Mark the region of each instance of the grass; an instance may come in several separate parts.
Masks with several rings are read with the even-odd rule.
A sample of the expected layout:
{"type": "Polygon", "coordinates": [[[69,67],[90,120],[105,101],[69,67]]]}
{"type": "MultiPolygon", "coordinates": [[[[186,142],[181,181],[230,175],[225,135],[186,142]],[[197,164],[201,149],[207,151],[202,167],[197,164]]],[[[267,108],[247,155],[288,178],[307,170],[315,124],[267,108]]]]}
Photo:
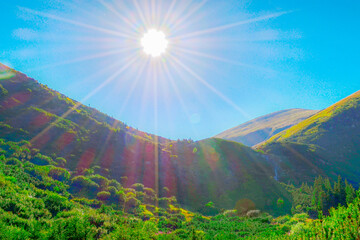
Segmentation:
{"type": "Polygon", "coordinates": [[[304,142],[308,139],[314,138],[314,134],[315,135],[321,134],[322,129],[321,128],[322,125],[338,115],[350,109],[356,109],[359,107],[360,95],[360,90],[344,99],[329,107],[321,111],[309,118],[299,123],[292,127],[277,134],[269,139],[265,144],[274,141],[295,140],[304,142]]]}

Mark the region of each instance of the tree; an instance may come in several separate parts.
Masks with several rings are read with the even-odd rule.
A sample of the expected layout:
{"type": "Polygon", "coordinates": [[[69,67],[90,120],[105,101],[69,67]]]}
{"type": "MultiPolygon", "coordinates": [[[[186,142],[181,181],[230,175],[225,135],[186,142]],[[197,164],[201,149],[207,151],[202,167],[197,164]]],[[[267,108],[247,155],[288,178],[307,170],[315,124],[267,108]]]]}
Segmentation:
{"type": "Polygon", "coordinates": [[[214,203],[211,201],[209,202],[204,206],[209,207],[214,207],[214,203]]]}
{"type": "Polygon", "coordinates": [[[278,207],[282,207],[284,203],[284,200],[281,198],[280,197],[277,201],[277,203],[278,207]]]}
{"type": "Polygon", "coordinates": [[[351,202],[352,203],[356,196],[356,193],[354,187],[345,180],[345,187],[346,199],[346,203],[348,206],[351,202]]]}
{"type": "Polygon", "coordinates": [[[339,174],[337,182],[335,182],[334,186],[334,190],[335,206],[340,205],[338,204],[345,205],[346,203],[346,198],[345,185],[343,181],[342,180],[341,176],[339,174]]]}
{"type": "Polygon", "coordinates": [[[256,208],[255,203],[249,199],[242,199],[238,201],[237,202],[235,206],[236,211],[237,209],[237,214],[240,215],[244,215],[250,210],[255,210],[256,208]]]}

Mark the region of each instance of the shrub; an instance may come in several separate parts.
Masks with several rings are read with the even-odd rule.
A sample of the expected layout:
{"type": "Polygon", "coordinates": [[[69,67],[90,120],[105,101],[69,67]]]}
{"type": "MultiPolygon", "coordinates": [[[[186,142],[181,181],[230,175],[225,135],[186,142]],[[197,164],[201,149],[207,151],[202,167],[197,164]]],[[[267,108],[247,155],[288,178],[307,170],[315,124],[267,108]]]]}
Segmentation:
{"type": "Polygon", "coordinates": [[[94,208],[101,208],[99,207],[103,204],[99,201],[94,199],[80,198],[75,198],[71,200],[73,202],[80,203],[80,204],[88,206],[94,208]]]}
{"type": "Polygon", "coordinates": [[[189,235],[189,232],[187,230],[183,229],[176,229],[176,230],[172,232],[172,234],[177,236],[182,239],[188,239],[189,235]]]}
{"type": "Polygon", "coordinates": [[[113,179],[109,182],[109,186],[112,186],[116,188],[116,189],[120,189],[121,188],[121,184],[117,181],[113,179]]]}
{"type": "Polygon", "coordinates": [[[7,165],[11,165],[22,166],[22,162],[19,160],[15,158],[11,158],[7,160],[6,163],[7,165]]]}
{"type": "Polygon", "coordinates": [[[30,166],[27,166],[24,171],[24,172],[37,179],[41,181],[43,180],[43,178],[41,172],[34,168],[30,166]]]}
{"type": "Polygon", "coordinates": [[[291,227],[290,234],[292,235],[296,235],[300,233],[303,229],[304,227],[304,223],[302,222],[300,222],[296,224],[291,227]]]}
{"type": "Polygon", "coordinates": [[[13,176],[6,176],[5,179],[12,182],[13,183],[17,183],[17,178],[13,176]]]}
{"type": "Polygon", "coordinates": [[[178,219],[175,217],[168,218],[162,217],[161,217],[158,222],[158,225],[159,229],[167,231],[168,230],[173,230],[171,231],[178,229],[182,227],[182,222],[178,219]]]}
{"type": "Polygon", "coordinates": [[[292,217],[299,220],[300,221],[306,221],[309,217],[310,216],[306,213],[298,213],[300,214],[296,214],[292,217]]]}
{"type": "Polygon", "coordinates": [[[291,217],[289,215],[285,215],[285,216],[278,217],[276,220],[279,224],[283,224],[289,221],[290,221],[291,217]]]}
{"type": "Polygon", "coordinates": [[[0,233],[1,233],[0,237],[1,239],[14,240],[26,239],[30,239],[30,233],[24,229],[20,227],[14,226],[10,225],[12,226],[7,225],[1,221],[0,222],[0,233]]]}
{"type": "Polygon", "coordinates": [[[237,211],[235,210],[228,210],[224,211],[223,215],[227,217],[233,217],[237,216],[237,211]]]}
{"type": "Polygon", "coordinates": [[[104,191],[99,192],[97,194],[97,198],[102,201],[105,201],[109,199],[111,195],[110,192],[104,191]]]}
{"type": "Polygon", "coordinates": [[[57,165],[57,166],[61,167],[65,167],[67,162],[67,160],[66,159],[61,157],[57,157],[55,160],[55,161],[57,165]]]}
{"type": "Polygon", "coordinates": [[[237,213],[240,217],[241,216],[245,215],[248,211],[257,209],[256,208],[255,205],[255,203],[249,199],[242,199],[238,201],[237,202],[235,206],[236,211],[237,209],[237,213]]]}
{"type": "Polygon", "coordinates": [[[247,212],[246,215],[246,216],[251,218],[254,217],[259,217],[260,215],[260,210],[251,210],[247,212]]]}
{"type": "Polygon", "coordinates": [[[94,175],[93,175],[88,178],[90,179],[99,185],[101,189],[105,189],[108,185],[109,184],[109,180],[106,178],[98,174],[94,175]]]}
{"type": "Polygon", "coordinates": [[[126,197],[125,192],[122,190],[118,190],[120,191],[117,191],[115,196],[117,197],[120,202],[124,202],[126,197]]]}
{"type": "Polygon", "coordinates": [[[155,236],[155,234],[159,232],[159,231],[155,223],[150,221],[146,221],[143,226],[142,230],[145,232],[146,232],[151,236],[155,236]]]}
{"type": "Polygon", "coordinates": [[[70,206],[66,198],[55,193],[50,192],[48,191],[46,196],[44,199],[45,206],[50,212],[53,216],[56,216],[57,213],[66,209],[70,209],[70,206]]]}
{"type": "Polygon", "coordinates": [[[49,171],[48,176],[56,180],[61,181],[66,181],[70,179],[70,174],[66,169],[57,167],[54,167],[49,171]]]}
{"type": "Polygon", "coordinates": [[[96,230],[84,216],[75,215],[68,218],[61,218],[55,221],[51,229],[50,233],[48,237],[50,239],[58,240],[67,239],[94,239],[96,234],[96,230]]]}
{"type": "Polygon", "coordinates": [[[81,194],[79,193],[84,192],[86,193],[88,197],[95,197],[97,192],[99,191],[100,187],[98,184],[84,176],[80,175],[73,178],[72,181],[71,185],[70,190],[73,194],[81,194]]]}
{"type": "Polygon", "coordinates": [[[144,185],[140,183],[136,183],[131,186],[131,187],[135,189],[137,191],[143,191],[144,189],[144,185]]]}
{"type": "Polygon", "coordinates": [[[110,195],[115,195],[117,191],[117,188],[113,186],[108,186],[107,188],[107,192],[108,191],[112,194],[110,195]]]}
{"type": "Polygon", "coordinates": [[[135,199],[137,198],[131,197],[129,198],[127,198],[125,204],[125,209],[128,213],[129,211],[133,212],[134,212],[134,211],[140,204],[139,200],[135,199]]]}
{"type": "Polygon", "coordinates": [[[135,198],[136,196],[137,195],[133,192],[127,192],[126,195],[127,198],[135,198]]]}
{"type": "Polygon", "coordinates": [[[37,153],[34,158],[33,158],[29,161],[37,165],[43,166],[52,164],[53,162],[51,158],[47,156],[43,155],[39,153],[37,153]]]}

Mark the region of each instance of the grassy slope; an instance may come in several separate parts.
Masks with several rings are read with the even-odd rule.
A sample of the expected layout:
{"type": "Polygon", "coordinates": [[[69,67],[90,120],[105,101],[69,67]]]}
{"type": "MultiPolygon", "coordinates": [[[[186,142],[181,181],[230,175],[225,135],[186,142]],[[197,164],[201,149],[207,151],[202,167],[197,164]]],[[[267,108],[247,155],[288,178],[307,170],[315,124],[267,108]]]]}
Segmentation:
{"type": "Polygon", "coordinates": [[[341,128],[345,130],[354,130],[358,127],[360,110],[360,91],[355,93],[329,107],[319,112],[313,116],[286,130],[272,137],[268,142],[275,141],[284,141],[282,140],[310,143],[316,143],[321,141],[317,139],[323,138],[324,135],[336,131],[340,131],[340,129],[334,129],[334,127],[341,128]],[[343,122],[345,126],[338,125],[343,122]]]}
{"type": "Polygon", "coordinates": [[[334,178],[338,173],[357,185],[360,179],[360,91],[359,91],[292,127],[274,136],[263,145],[259,147],[268,153],[275,155],[274,158],[280,159],[283,165],[287,165],[287,171],[294,173],[293,177],[298,178],[307,177],[312,178],[320,173],[334,178]]]}
{"type": "MultiPolygon", "coordinates": [[[[178,142],[173,142],[159,137],[160,144],[155,143],[156,136],[136,130],[91,108],[82,105],[20,73],[1,66],[11,77],[1,80],[0,113],[0,121],[1,137],[11,141],[27,140],[31,142],[32,146],[51,156],[63,157],[67,159],[67,168],[80,173],[91,167],[98,166],[102,174],[122,182],[126,187],[136,183],[141,183],[148,187],[156,189],[158,183],[160,196],[169,196],[174,195],[179,198],[179,202],[194,210],[198,210],[210,201],[215,201],[218,207],[232,208],[237,200],[244,198],[251,198],[260,208],[270,208],[279,197],[288,199],[282,189],[277,189],[278,185],[271,177],[274,173],[263,157],[243,145],[231,141],[213,140],[207,140],[196,143],[178,142]],[[194,147],[199,149],[198,153],[193,153],[194,147]],[[162,191],[165,186],[170,191],[162,191]],[[159,172],[156,171],[156,165],[159,165],[159,172]],[[221,195],[216,191],[222,191],[221,195]]],[[[286,200],[286,207],[290,202],[286,200]]]]}
{"type": "Polygon", "coordinates": [[[215,136],[215,137],[234,141],[240,142],[248,146],[253,146],[261,143],[267,140],[274,135],[292,126],[313,115],[319,111],[315,110],[294,109],[290,109],[286,110],[280,111],[265,115],[225,131],[215,136]]]}

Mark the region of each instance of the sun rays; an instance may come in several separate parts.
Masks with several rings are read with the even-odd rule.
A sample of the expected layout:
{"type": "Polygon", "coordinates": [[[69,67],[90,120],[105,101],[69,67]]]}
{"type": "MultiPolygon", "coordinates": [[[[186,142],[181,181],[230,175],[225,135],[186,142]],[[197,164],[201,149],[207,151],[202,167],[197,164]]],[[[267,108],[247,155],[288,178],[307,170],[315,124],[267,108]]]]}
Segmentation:
{"type": "MultiPolygon", "coordinates": [[[[235,53],[226,57],[220,53],[233,50],[228,43],[238,44],[235,36],[225,35],[234,29],[280,17],[291,12],[285,11],[236,18],[234,22],[213,23],[211,14],[205,11],[208,0],[195,1],[185,0],[162,0],[131,0],[127,1],[99,0],[81,9],[72,3],[65,3],[67,9],[77,8],[83,15],[70,14],[60,11],[43,11],[20,7],[20,10],[57,26],[66,30],[71,34],[60,37],[69,41],[68,45],[62,43],[63,48],[55,49],[52,54],[60,54],[64,51],[74,51],[68,59],[43,65],[39,68],[59,68],[66,65],[66,68],[79,63],[93,63],[86,73],[78,86],[85,90],[85,95],[52,121],[40,121],[39,132],[30,140],[31,144],[40,145],[47,141],[54,127],[68,117],[75,111],[79,111],[90,98],[98,97],[99,92],[106,92],[100,100],[113,107],[117,118],[126,123],[126,115],[129,110],[135,112],[139,122],[151,123],[151,136],[123,124],[118,130],[118,121],[109,124],[110,131],[104,133],[105,137],[97,143],[100,150],[97,154],[92,146],[87,148],[80,157],[77,167],[87,167],[99,160],[101,165],[108,169],[112,164],[116,150],[112,141],[123,134],[124,139],[132,138],[133,143],[125,141],[125,151],[122,156],[126,166],[123,174],[134,180],[137,174],[136,161],[148,161],[152,163],[144,171],[144,175],[150,179],[157,195],[159,195],[159,166],[163,166],[165,161],[171,164],[172,155],[162,150],[166,148],[167,140],[158,140],[163,124],[168,124],[167,129],[179,127],[178,122],[172,121],[174,111],[181,113],[183,119],[187,119],[194,134],[198,133],[196,125],[201,121],[200,111],[216,111],[208,100],[209,95],[215,96],[216,102],[221,102],[234,112],[246,119],[252,118],[242,107],[241,103],[227,94],[226,88],[222,84],[226,79],[217,82],[207,79],[203,72],[215,73],[221,63],[234,65],[253,71],[267,72],[272,70],[237,57],[235,53]],[[113,101],[114,94],[121,96],[121,101],[113,101]],[[140,144],[135,141],[136,137],[142,138],[145,142],[140,144]],[[143,144],[145,148],[144,153],[138,149],[143,144]],[[198,24],[202,17],[209,18],[201,21],[206,23],[198,24]],[[145,157],[137,158],[140,153],[145,157]],[[144,139],[143,135],[151,137],[144,139]]],[[[199,153],[203,154],[202,159],[212,171],[216,172],[222,153],[211,147],[199,146],[199,153]]],[[[59,146],[65,146],[67,137],[73,141],[71,133],[58,137],[59,146]]],[[[188,164],[192,164],[195,152],[190,148],[188,164]]],[[[170,169],[166,174],[170,175],[174,174],[170,169]]],[[[171,188],[177,188],[175,184],[171,188]]]]}
{"type": "MultiPolygon", "coordinates": [[[[88,44],[91,54],[80,54],[78,57],[59,62],[55,62],[41,67],[42,68],[51,68],[88,61],[100,61],[120,57],[105,68],[93,71],[90,78],[94,79],[102,73],[108,73],[108,77],[100,82],[81,99],[81,103],[85,102],[107,86],[111,84],[113,93],[124,86],[125,79],[134,79],[131,83],[127,82],[127,92],[122,103],[118,109],[119,114],[123,113],[128,103],[134,98],[140,99],[138,103],[139,115],[145,114],[145,106],[152,103],[154,134],[158,134],[159,94],[163,97],[162,103],[169,110],[172,106],[164,103],[173,91],[174,98],[180,103],[180,109],[190,120],[191,114],[186,97],[178,86],[186,84],[188,92],[192,92],[202,104],[206,104],[206,100],[201,97],[202,88],[195,87],[199,84],[247,119],[252,117],[244,111],[239,104],[227,96],[216,86],[212,84],[197,71],[197,64],[201,64],[203,59],[218,62],[228,63],[257,71],[268,71],[269,69],[234,59],[229,59],[206,52],[206,45],[213,40],[221,42],[222,37],[217,37],[219,33],[234,28],[279,17],[291,12],[284,11],[261,15],[226,24],[210,26],[206,28],[192,28],[192,20],[205,7],[208,1],[204,0],[199,2],[173,0],[168,2],[152,0],[148,1],[133,0],[126,2],[100,0],[93,6],[99,8],[98,12],[88,12],[87,15],[93,17],[94,21],[79,18],[73,19],[64,15],[45,12],[21,7],[20,10],[33,15],[71,26],[74,30],[85,31],[86,35],[75,35],[73,41],[82,41],[84,49],[88,44]],[[160,40],[164,42],[161,46],[157,45],[155,49],[149,49],[149,42],[153,41],[156,45],[160,40]],[[145,36],[149,36],[149,32],[153,31],[152,39],[144,41],[145,36]],[[200,48],[196,49],[202,42],[206,44],[200,48]],[[142,47],[148,55],[142,54],[142,47]],[[191,65],[184,59],[191,59],[191,65]],[[136,91],[140,86],[143,92],[136,91]],[[166,50],[166,54],[160,55],[166,50]],[[128,55],[124,59],[124,54],[128,55]]],[[[31,141],[35,141],[53,126],[49,125],[31,141]]],[[[60,117],[65,118],[80,105],[80,103],[60,117]]],[[[68,3],[69,9],[74,5],[68,3]]],[[[86,13],[86,8],[80,10],[86,13]]],[[[191,125],[194,132],[196,128],[191,125]]]]}

